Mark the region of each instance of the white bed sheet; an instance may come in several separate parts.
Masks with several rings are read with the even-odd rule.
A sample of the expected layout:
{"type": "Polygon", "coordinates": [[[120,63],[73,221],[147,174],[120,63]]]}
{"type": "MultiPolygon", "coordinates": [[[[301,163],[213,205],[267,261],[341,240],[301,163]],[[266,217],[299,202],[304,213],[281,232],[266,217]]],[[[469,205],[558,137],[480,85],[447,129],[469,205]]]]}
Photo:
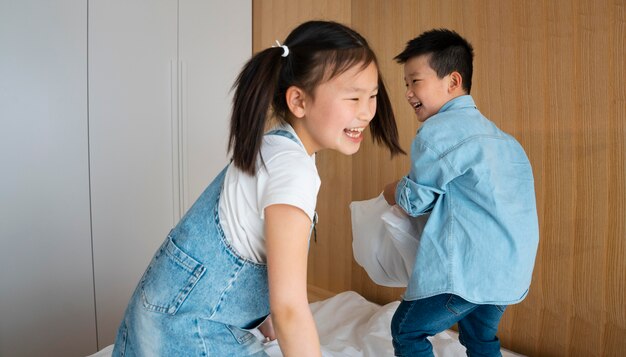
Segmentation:
{"type": "MultiPolygon", "coordinates": [[[[381,306],[368,301],[357,293],[349,290],[328,299],[310,304],[317,326],[324,357],[376,357],[393,356],[393,351],[389,326],[394,312],[398,308],[399,302],[394,302],[381,306]]],[[[448,357],[465,356],[465,349],[458,340],[458,334],[450,329],[430,338],[436,357],[448,357]]],[[[265,344],[265,350],[272,357],[283,357],[276,340],[265,344]]],[[[111,357],[112,345],[111,345],[88,357],[111,357]]],[[[521,355],[502,349],[502,357],[513,357],[521,355]]],[[[256,335],[261,338],[260,332],[256,335]]]]}

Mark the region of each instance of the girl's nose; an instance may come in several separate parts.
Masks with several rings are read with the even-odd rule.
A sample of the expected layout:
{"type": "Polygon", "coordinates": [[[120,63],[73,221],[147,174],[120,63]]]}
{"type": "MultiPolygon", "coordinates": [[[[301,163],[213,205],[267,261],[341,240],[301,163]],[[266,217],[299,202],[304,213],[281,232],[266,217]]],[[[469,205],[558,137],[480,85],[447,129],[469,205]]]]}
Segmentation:
{"type": "Polygon", "coordinates": [[[376,110],[376,104],[371,104],[366,101],[367,102],[364,102],[360,105],[359,112],[357,116],[358,119],[364,121],[368,121],[368,122],[372,120],[376,110]]]}

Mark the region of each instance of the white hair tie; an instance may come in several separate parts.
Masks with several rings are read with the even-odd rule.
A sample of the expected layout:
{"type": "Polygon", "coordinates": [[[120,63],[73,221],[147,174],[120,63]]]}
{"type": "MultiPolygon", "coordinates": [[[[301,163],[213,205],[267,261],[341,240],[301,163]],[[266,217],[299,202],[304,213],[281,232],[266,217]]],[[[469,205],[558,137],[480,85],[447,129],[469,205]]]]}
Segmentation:
{"type": "Polygon", "coordinates": [[[289,53],[289,49],[288,46],[284,45],[281,45],[279,41],[277,39],[276,42],[277,46],[271,46],[274,47],[282,47],[283,49],[283,54],[280,56],[284,57],[287,57],[289,53]]]}

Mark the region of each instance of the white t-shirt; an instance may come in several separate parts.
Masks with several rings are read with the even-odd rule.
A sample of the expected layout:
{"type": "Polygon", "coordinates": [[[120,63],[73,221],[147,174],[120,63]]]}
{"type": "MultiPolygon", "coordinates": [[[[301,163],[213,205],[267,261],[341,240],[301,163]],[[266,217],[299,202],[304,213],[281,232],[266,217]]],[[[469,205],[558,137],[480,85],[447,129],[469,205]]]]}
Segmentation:
{"type": "MultiPolygon", "coordinates": [[[[256,262],[266,262],[266,253],[264,233],[264,208],[274,204],[288,204],[302,209],[313,222],[320,180],[315,163],[315,154],[309,156],[301,143],[280,135],[265,135],[260,150],[263,160],[257,158],[256,168],[257,174],[253,176],[243,172],[231,164],[227,170],[219,204],[220,222],[226,238],[239,255],[256,262]]],[[[297,138],[292,126],[286,125],[275,128],[289,131],[297,138]]]]}

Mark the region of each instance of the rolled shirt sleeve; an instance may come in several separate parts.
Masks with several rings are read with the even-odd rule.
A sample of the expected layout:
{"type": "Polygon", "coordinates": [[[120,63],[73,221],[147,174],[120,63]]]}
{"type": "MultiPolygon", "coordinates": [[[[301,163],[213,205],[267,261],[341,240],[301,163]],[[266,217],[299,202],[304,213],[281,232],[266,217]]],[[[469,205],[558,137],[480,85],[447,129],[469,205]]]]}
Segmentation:
{"type": "Polygon", "coordinates": [[[408,176],[402,178],[399,182],[396,188],[396,203],[411,216],[415,217],[431,211],[435,203],[441,195],[445,194],[447,183],[457,176],[454,169],[444,156],[433,149],[425,142],[419,138],[419,132],[418,137],[414,140],[411,150],[411,169],[408,176]]]}

